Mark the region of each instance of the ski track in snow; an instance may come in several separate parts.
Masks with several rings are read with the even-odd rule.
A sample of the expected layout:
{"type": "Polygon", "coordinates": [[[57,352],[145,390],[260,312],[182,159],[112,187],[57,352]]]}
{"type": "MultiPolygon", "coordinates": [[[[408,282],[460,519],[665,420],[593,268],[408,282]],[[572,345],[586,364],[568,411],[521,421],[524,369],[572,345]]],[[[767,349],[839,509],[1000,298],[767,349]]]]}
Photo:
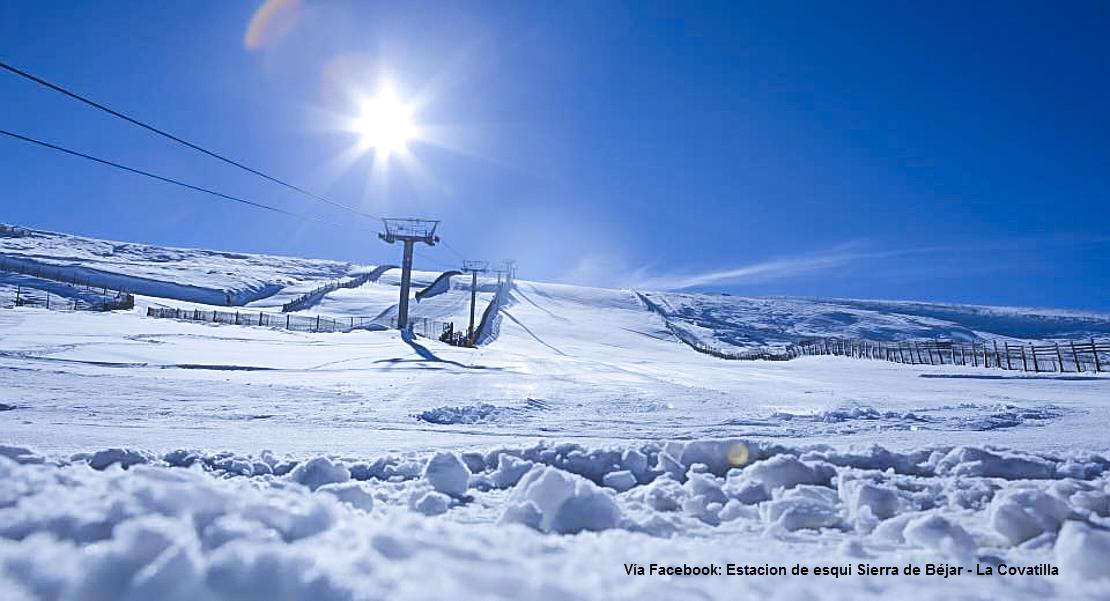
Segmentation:
{"type": "MultiPolygon", "coordinates": [[[[286,287],[250,307],[268,311],[354,269],[343,264],[131,245],[45,234],[0,240],[0,252],[74,269],[90,264],[149,282],[134,311],[105,313],[0,308],[0,596],[4,599],[652,599],[763,598],[1106,599],[1110,591],[1110,447],[1102,426],[1110,421],[1110,376],[1092,374],[1024,374],[958,366],[911,366],[834,357],[807,357],[787,362],[730,362],[698,354],[670,334],[662,317],[647,310],[633,292],[518,281],[494,342],[474,350],[421,339],[411,345],[391,330],[322,334],[144,318],[146,304],[213,310],[220,306],[157,294],[189,289],[250,291],[264,284],[286,287]],[[842,576],[632,576],[626,566],[816,566],[848,568],[842,576]],[[903,566],[957,565],[965,572],[951,576],[859,575],[858,566],[903,566]],[[1053,565],[1059,575],[966,575],[971,570],[1053,565]]],[[[783,344],[814,335],[865,336],[886,340],[947,335],[968,339],[1079,338],[1109,332],[1105,315],[883,301],[770,299],[646,293],[671,318],[706,342],[744,346],[783,344]]],[[[309,310],[329,318],[395,313],[398,275],[391,270],[375,282],[329,293],[309,310]]],[[[453,278],[441,293],[412,305],[414,315],[464,326],[469,316],[469,278],[453,278]]],[[[478,312],[493,298],[492,280],[482,280],[478,312]]],[[[417,272],[413,289],[429,285],[439,273],[417,272]]]]}

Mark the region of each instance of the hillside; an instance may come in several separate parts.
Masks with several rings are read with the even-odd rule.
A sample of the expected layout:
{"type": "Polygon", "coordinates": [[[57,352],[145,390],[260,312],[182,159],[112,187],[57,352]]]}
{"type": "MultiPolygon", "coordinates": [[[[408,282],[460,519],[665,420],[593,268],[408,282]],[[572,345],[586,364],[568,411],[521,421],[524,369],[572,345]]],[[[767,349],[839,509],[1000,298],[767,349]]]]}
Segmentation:
{"type": "MultiPolygon", "coordinates": [[[[314,332],[149,318],[143,307],[158,305],[213,311],[228,309],[205,294],[270,294],[234,311],[276,311],[291,298],[368,269],[339,263],[131,245],[104,257],[93,251],[118,244],[47,234],[4,239],[3,257],[138,283],[136,309],[96,313],[0,303],[0,588],[8,599],[423,599],[444,597],[499,599],[773,598],[1102,599],[1110,574],[1110,446],[1101,427],[1110,420],[1110,373],[1033,374],[959,365],[910,365],[824,356],[781,361],[727,361],[696,352],[673,334],[678,326],[709,341],[743,347],[786,344],[809,337],[1065,339],[1103,334],[1110,317],[1096,314],[900,302],[736,297],[592,288],[519,280],[507,291],[487,344],[467,349],[384,329],[314,332]],[[650,565],[716,567],[721,576],[631,576],[650,565]],[[921,567],[921,576],[872,572],[869,567],[921,567]],[[827,576],[791,576],[794,565],[826,569],[827,576]],[[948,578],[923,575],[941,564],[962,570],[948,578]],[[729,564],[754,576],[724,576],[729,564]]],[[[337,317],[386,314],[397,304],[397,274],[391,269],[373,281],[326,293],[303,312],[337,317]]],[[[415,315],[462,320],[469,306],[468,280],[453,280],[442,293],[412,304],[415,315]]],[[[18,289],[56,286],[56,281],[8,273],[18,289]]],[[[418,272],[414,291],[438,278],[436,272],[418,272]]],[[[494,281],[483,279],[480,299],[492,299],[494,281]]]]}
{"type": "Polygon", "coordinates": [[[5,268],[16,268],[26,271],[42,270],[63,275],[64,279],[77,278],[95,285],[127,290],[141,295],[220,305],[239,305],[270,296],[285,288],[299,283],[325,281],[368,269],[343,262],[178,248],[110,241],[10,226],[4,226],[5,233],[0,235],[0,263],[5,268]]]}

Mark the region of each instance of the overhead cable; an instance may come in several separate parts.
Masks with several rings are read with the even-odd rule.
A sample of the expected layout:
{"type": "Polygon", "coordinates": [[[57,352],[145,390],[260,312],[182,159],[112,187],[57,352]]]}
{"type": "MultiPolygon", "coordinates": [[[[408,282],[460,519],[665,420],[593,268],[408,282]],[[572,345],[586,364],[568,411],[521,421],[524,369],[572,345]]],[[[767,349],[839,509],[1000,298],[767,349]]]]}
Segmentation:
{"type": "Polygon", "coordinates": [[[289,183],[199,146],[167,132],[124,114],[102,104],[50,82],[0,61],[0,67],[8,71],[44,86],[124,120],[137,126],[186,146],[221,161],[227,163],[314,199],[351,212],[366,218],[381,221],[381,217],[364,213],[354,208],[328,199],[295,185],[289,183]]]}
{"type": "Polygon", "coordinates": [[[209,189],[197,186],[111,161],[99,158],[16,133],[0,129],[1,134],[26,142],[85,159],[143,176],[222,198],[274,212],[345,228],[349,228],[350,226],[333,222],[317,217],[295,213],[283,209],[225,194],[209,189]]]}

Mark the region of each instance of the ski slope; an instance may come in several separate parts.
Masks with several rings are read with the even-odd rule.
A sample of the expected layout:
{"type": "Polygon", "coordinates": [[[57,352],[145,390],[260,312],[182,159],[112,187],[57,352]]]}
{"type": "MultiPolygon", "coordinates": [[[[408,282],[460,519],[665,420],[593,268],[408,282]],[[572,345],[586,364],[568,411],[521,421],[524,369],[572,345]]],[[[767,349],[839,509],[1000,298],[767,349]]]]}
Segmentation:
{"type": "Polygon", "coordinates": [[[106,286],[143,295],[218,305],[240,305],[273,295],[287,287],[313,289],[318,284],[369,269],[343,262],[165,247],[102,240],[38,230],[18,228],[23,236],[0,235],[0,261],[27,269],[39,268],[92,282],[97,286],[106,286]]]}
{"type": "MultiPolygon", "coordinates": [[[[679,599],[738,598],[1105,599],[1110,585],[1110,450],[1102,425],[1110,420],[1110,378],[1105,374],[1026,374],[959,366],[914,366],[831,357],[807,357],[787,362],[725,361],[691,351],[634,292],[518,280],[506,295],[489,343],[470,350],[391,331],[312,333],[147,318],[141,309],[107,313],[0,308],[0,591],[5,599],[679,599]],[[722,575],[633,575],[654,565],[718,568],[722,575]],[[729,564],[754,571],[785,568],[785,575],[724,576],[729,564]],[[828,575],[790,575],[794,565],[828,569],[828,575]],[[939,565],[962,569],[947,578],[924,574],[939,565]],[[921,576],[869,568],[921,567],[921,576]]],[[[645,292],[707,338],[738,345],[773,344],[816,335],[852,335],[899,339],[949,332],[976,338],[1097,335],[1110,318],[1095,314],[870,301],[760,299],[645,292]]],[[[161,249],[132,257],[131,277],[149,278],[148,292],[173,293],[158,277],[220,291],[224,276],[204,277],[211,254],[184,250],[177,263],[157,261],[161,249]]],[[[309,311],[338,316],[396,309],[399,275],[390,270],[377,282],[331,292],[309,311]]],[[[469,311],[469,278],[454,278],[448,292],[411,304],[415,315],[455,316],[469,311]]],[[[293,260],[274,258],[276,277],[261,270],[250,278],[302,290],[329,272],[309,270],[300,281],[289,274],[293,260]]],[[[196,300],[149,295],[141,301],[175,306],[196,300]]],[[[428,271],[414,278],[414,292],[439,275],[428,271]]]]}
{"type": "Polygon", "coordinates": [[[839,337],[884,341],[914,339],[940,339],[967,342],[989,340],[1019,340],[1040,339],[1077,340],[1110,336],[1110,320],[1106,315],[1064,310],[959,305],[900,301],[851,300],[847,299],[753,298],[697,294],[665,293],[647,293],[647,298],[658,305],[671,320],[707,343],[714,342],[743,348],[786,345],[814,338],[839,337]]]}

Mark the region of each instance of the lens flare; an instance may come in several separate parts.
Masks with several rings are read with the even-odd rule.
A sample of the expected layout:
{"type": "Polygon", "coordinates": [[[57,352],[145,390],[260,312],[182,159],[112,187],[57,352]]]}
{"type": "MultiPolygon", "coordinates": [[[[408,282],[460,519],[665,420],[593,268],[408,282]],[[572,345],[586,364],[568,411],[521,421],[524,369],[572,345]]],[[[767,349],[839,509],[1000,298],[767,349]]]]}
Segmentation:
{"type": "Polygon", "coordinates": [[[751,459],[751,454],[749,449],[744,443],[738,443],[731,445],[727,452],[727,459],[730,465],[734,467],[740,467],[746,465],[751,459]]]}
{"type": "Polygon", "coordinates": [[[253,15],[244,37],[244,46],[249,50],[259,50],[275,42],[290,31],[300,15],[303,4],[302,0],[267,0],[253,15]]]}

